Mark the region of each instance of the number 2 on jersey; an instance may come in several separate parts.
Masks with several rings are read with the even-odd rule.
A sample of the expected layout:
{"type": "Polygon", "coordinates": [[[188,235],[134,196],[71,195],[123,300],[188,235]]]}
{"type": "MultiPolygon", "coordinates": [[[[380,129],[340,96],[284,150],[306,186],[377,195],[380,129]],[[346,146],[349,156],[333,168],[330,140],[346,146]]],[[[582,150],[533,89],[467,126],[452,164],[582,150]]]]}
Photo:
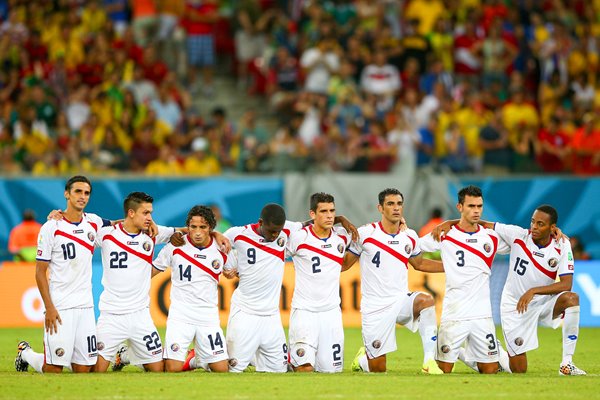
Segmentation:
{"type": "Polygon", "coordinates": [[[110,253],[110,268],[127,268],[126,262],[128,259],[128,253],[123,251],[121,252],[116,252],[116,251],[110,253]]]}
{"type": "Polygon", "coordinates": [[[312,263],[313,261],[312,268],[313,273],[317,273],[321,272],[321,269],[317,267],[321,266],[320,265],[320,258],[316,256],[314,257],[311,258],[312,263]]]}

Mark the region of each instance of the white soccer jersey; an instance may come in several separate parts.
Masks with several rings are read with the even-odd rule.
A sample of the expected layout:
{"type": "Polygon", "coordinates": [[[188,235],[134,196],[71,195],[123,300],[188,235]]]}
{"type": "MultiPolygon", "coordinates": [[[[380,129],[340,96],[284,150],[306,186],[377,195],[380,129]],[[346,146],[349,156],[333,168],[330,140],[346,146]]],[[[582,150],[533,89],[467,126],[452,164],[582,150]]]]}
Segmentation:
{"type": "Polygon", "coordinates": [[[94,244],[99,228],[105,225],[110,225],[110,221],[104,220],[96,215],[84,213],[81,221],[77,223],[71,222],[64,218],[60,220],[50,220],[43,224],[38,237],[37,260],[49,262],[49,286],[51,299],[55,307],[60,310],[75,308],[93,307],[92,282],[92,258],[94,251],[94,244]]]}
{"type": "Polygon", "coordinates": [[[170,294],[171,302],[169,310],[169,319],[177,320],[191,324],[200,325],[212,324],[219,320],[218,309],[218,282],[223,267],[227,261],[227,255],[219,250],[217,243],[213,239],[206,248],[198,248],[190,242],[189,235],[184,236],[185,244],[180,247],[176,247],[169,243],[160,252],[154,263],[154,267],[162,271],[171,266],[171,290],[170,294]]]}
{"type": "Polygon", "coordinates": [[[379,310],[395,303],[401,295],[408,293],[408,262],[409,258],[420,254],[419,238],[415,231],[409,230],[392,234],[385,232],[381,222],[361,226],[358,230],[359,239],[356,243],[352,242],[348,250],[354,254],[360,256],[361,288],[362,297],[361,302],[361,310],[379,310]]]}
{"type": "Polygon", "coordinates": [[[420,244],[422,251],[429,252],[440,250],[446,277],[446,292],[443,300],[442,321],[463,320],[492,317],[489,282],[491,271],[492,263],[496,253],[507,254],[510,248],[504,241],[500,240],[496,232],[492,230],[479,227],[477,232],[465,232],[455,225],[449,231],[440,242],[436,242],[430,234],[423,237],[420,244]]]}
{"type": "Polygon", "coordinates": [[[99,306],[100,311],[115,314],[128,314],[149,307],[149,293],[151,278],[152,261],[155,244],[166,243],[174,233],[174,229],[158,225],[158,234],[154,240],[144,232],[134,235],[125,232],[121,222],[113,227],[104,228],[99,230],[96,242],[102,248],[102,257],[103,271],[102,284],[104,289],[100,297],[99,306]]]}
{"type": "Polygon", "coordinates": [[[295,273],[295,287],[292,302],[292,309],[300,309],[314,312],[327,311],[340,306],[339,283],[344,254],[351,239],[345,229],[334,227],[328,238],[322,239],[316,236],[311,225],[291,234],[288,246],[288,252],[293,258],[295,273]]]}
{"type": "Polygon", "coordinates": [[[302,228],[302,223],[286,221],[283,229],[277,239],[269,243],[257,232],[259,224],[253,224],[240,227],[233,227],[227,230],[224,234],[231,242],[236,254],[237,271],[240,279],[239,284],[232,296],[231,304],[248,313],[258,315],[271,315],[279,312],[280,295],[285,263],[285,249],[291,233],[302,228]]]}
{"type": "Polygon", "coordinates": [[[552,239],[547,246],[540,248],[534,243],[529,230],[516,226],[496,223],[494,229],[503,240],[511,245],[509,270],[507,280],[504,287],[502,297],[502,307],[507,306],[514,310],[521,296],[528,290],[534,287],[546,286],[555,282],[557,275],[561,276],[574,273],[574,262],[571,247],[568,241],[563,242],[552,239]]]}

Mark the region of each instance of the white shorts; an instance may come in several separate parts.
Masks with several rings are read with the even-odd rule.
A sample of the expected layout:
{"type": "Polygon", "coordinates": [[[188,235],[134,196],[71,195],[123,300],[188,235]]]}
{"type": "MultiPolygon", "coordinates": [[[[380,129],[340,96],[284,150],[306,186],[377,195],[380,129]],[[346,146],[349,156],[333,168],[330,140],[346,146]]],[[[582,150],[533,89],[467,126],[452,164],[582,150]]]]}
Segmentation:
{"type": "Polygon", "coordinates": [[[163,358],[163,350],[162,343],[157,330],[152,320],[149,309],[147,308],[132,313],[124,314],[113,314],[102,312],[98,320],[97,330],[98,338],[98,351],[101,356],[108,361],[114,362],[116,352],[121,344],[129,340],[130,360],[132,364],[148,364],[161,361],[163,358]]]}
{"type": "Polygon", "coordinates": [[[230,372],[243,372],[251,362],[255,367],[257,372],[269,372],[280,373],[287,372],[288,354],[286,340],[279,313],[267,316],[250,314],[232,305],[227,328],[227,348],[230,356],[229,367],[230,372]]]}
{"type": "Polygon", "coordinates": [[[397,349],[396,334],[396,323],[401,324],[414,333],[418,328],[417,321],[414,320],[413,305],[415,299],[421,292],[412,292],[399,298],[390,306],[374,312],[363,312],[361,316],[363,341],[368,358],[373,359],[394,351],[397,349]]]}
{"type": "Polygon", "coordinates": [[[529,304],[526,312],[520,315],[516,310],[516,304],[512,305],[507,305],[503,304],[501,308],[501,323],[507,349],[510,356],[522,354],[535,349],[539,346],[537,334],[537,324],[555,329],[560,325],[562,318],[553,319],[553,310],[558,299],[563,292],[553,295],[535,296],[533,301],[529,304]]]}
{"type": "Polygon", "coordinates": [[[51,334],[45,331],[44,336],[44,350],[46,363],[50,365],[61,366],[71,366],[71,364],[86,365],[86,366],[95,365],[97,360],[97,348],[95,316],[93,307],[88,308],[76,308],[58,311],[63,324],[58,324],[58,332],[51,334]]]}
{"type": "Polygon", "coordinates": [[[225,342],[225,336],[219,324],[218,320],[213,324],[204,326],[191,324],[181,321],[173,320],[169,318],[167,324],[165,343],[164,358],[181,361],[185,361],[190,344],[194,341],[196,357],[209,364],[229,359],[225,342]]]}
{"type": "Polygon", "coordinates": [[[290,362],[295,367],[311,364],[316,372],[341,372],[343,368],[344,334],[340,307],[331,310],[322,312],[314,312],[298,309],[292,309],[289,332],[290,348],[290,362]]]}
{"type": "Polygon", "coordinates": [[[457,361],[458,357],[458,351],[462,344],[465,343],[465,361],[472,362],[489,363],[498,362],[498,347],[495,332],[495,327],[492,318],[485,318],[468,320],[452,321],[442,321],[438,333],[438,337],[437,360],[449,363],[453,363],[457,361]]]}

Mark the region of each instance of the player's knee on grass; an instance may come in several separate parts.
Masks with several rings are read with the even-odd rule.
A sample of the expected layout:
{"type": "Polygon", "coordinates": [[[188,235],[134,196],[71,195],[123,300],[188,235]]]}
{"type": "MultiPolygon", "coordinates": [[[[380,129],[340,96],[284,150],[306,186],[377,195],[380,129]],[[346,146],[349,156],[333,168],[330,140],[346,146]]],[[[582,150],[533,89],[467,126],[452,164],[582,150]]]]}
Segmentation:
{"type": "Polygon", "coordinates": [[[385,355],[372,359],[368,359],[369,368],[369,372],[386,372],[386,359],[385,355]]]}
{"type": "Polygon", "coordinates": [[[163,360],[158,362],[151,363],[145,364],[143,365],[146,372],[164,372],[164,364],[163,360]]]}
{"type": "Polygon", "coordinates": [[[509,363],[511,370],[512,373],[526,373],[527,371],[527,359],[525,354],[520,354],[512,357],[509,356],[509,363]]]}
{"type": "Polygon", "coordinates": [[[225,373],[229,372],[229,365],[227,360],[223,360],[223,361],[216,362],[214,363],[210,363],[209,366],[211,372],[221,373],[225,373]]]}
{"type": "Polygon", "coordinates": [[[61,373],[63,370],[63,366],[54,365],[48,364],[44,364],[42,368],[42,371],[45,373],[61,373]]]}
{"type": "Polygon", "coordinates": [[[166,359],[165,362],[165,371],[168,372],[182,372],[184,364],[184,362],[177,360],[166,359]]]}
{"type": "Polygon", "coordinates": [[[76,364],[72,364],[71,366],[72,368],[72,372],[75,373],[88,373],[91,371],[92,367],[92,366],[76,364]]]}
{"type": "Polygon", "coordinates": [[[297,367],[294,367],[294,371],[297,372],[314,372],[314,367],[310,364],[304,364],[297,367]]]}
{"type": "Polygon", "coordinates": [[[432,296],[431,296],[427,294],[421,293],[415,298],[413,306],[413,312],[416,319],[419,315],[421,311],[427,308],[435,305],[435,302],[432,296]]]}
{"type": "Polygon", "coordinates": [[[496,361],[496,363],[477,363],[479,371],[482,374],[494,374],[498,373],[499,365],[496,361]]]}
{"type": "Polygon", "coordinates": [[[454,365],[454,363],[449,363],[441,361],[437,361],[438,365],[439,368],[445,373],[451,373],[453,369],[454,365]]]}

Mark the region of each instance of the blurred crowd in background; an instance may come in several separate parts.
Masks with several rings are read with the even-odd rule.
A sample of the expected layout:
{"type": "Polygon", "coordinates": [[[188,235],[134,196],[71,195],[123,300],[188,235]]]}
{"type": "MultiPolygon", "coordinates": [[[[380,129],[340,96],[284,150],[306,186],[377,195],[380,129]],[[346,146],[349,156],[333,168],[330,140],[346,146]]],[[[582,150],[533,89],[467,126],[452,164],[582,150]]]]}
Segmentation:
{"type": "Polygon", "coordinates": [[[411,173],[422,167],[459,173],[567,173],[585,175],[600,173],[600,95],[599,74],[600,0],[229,0],[0,0],[0,172],[43,175],[143,173],[147,175],[216,175],[227,172],[345,171],[411,173]],[[232,96],[256,96],[263,100],[265,110],[245,109],[240,120],[231,120],[231,110],[217,104],[201,110],[195,100],[215,98],[215,73],[237,81],[232,96]],[[260,118],[266,111],[275,124],[264,124],[260,118]]]}

